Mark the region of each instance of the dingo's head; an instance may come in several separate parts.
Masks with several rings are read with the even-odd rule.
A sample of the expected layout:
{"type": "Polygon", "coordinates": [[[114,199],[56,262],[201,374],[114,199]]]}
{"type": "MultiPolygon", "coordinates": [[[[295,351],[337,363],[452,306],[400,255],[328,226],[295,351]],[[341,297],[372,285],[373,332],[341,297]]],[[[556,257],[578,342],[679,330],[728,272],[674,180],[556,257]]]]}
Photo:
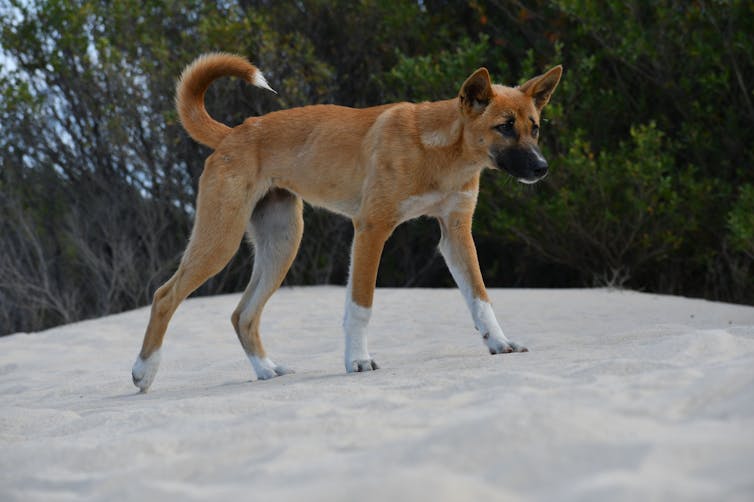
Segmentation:
{"type": "Polygon", "coordinates": [[[540,126],[539,122],[541,110],[548,102],[559,82],[562,74],[562,66],[556,66],[542,75],[538,76],[515,88],[492,84],[487,68],[481,68],[474,72],[464,83],[459,93],[459,105],[465,121],[464,140],[466,147],[487,159],[490,166],[504,170],[524,183],[535,183],[547,175],[548,165],[537,146],[540,126]]]}

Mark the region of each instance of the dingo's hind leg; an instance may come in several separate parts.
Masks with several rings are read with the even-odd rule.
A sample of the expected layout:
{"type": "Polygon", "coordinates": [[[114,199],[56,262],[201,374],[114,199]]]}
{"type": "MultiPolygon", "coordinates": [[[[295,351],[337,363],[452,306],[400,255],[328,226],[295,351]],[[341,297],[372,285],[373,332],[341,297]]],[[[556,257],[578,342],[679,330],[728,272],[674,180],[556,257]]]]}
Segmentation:
{"type": "Polygon", "coordinates": [[[196,216],[192,234],[177,271],[154,295],[150,317],[140,353],[133,367],[132,374],[133,382],[143,393],[149,388],[157,372],[160,359],[160,348],[170,319],[180,303],[192,292],[226,265],[238,248],[254,204],[268,187],[257,187],[241,173],[246,172],[220,161],[214,153],[205,163],[205,169],[200,179],[197,200],[196,216]]]}
{"type": "Polygon", "coordinates": [[[248,235],[254,246],[254,264],[250,281],[231,319],[239,339],[259,379],[264,380],[292,372],[286,368],[278,365],[268,358],[260,338],[259,328],[262,311],[269,298],[280,286],[296,255],[303,234],[302,202],[299,197],[283,189],[273,189],[262,198],[253,210],[249,226],[248,235]]]}

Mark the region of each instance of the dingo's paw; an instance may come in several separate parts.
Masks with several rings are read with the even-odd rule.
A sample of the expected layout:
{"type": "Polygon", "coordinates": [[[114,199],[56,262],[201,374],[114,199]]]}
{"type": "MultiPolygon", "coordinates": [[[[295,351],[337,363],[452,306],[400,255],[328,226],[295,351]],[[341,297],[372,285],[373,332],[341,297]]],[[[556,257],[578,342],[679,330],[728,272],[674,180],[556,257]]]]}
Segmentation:
{"type": "Polygon", "coordinates": [[[514,342],[497,338],[494,338],[487,333],[483,337],[484,341],[492,355],[517,352],[528,352],[527,348],[514,342]]]}
{"type": "Polygon", "coordinates": [[[249,359],[259,380],[266,380],[287,374],[291,374],[295,371],[275,363],[270,359],[266,357],[262,358],[252,355],[248,355],[249,359]]]}
{"type": "Polygon", "coordinates": [[[138,387],[142,393],[146,393],[153,381],[159,368],[161,356],[160,355],[160,348],[154,352],[145,360],[138,356],[132,368],[132,378],[134,385],[138,387]]]}
{"type": "Polygon", "coordinates": [[[351,361],[350,364],[346,368],[348,373],[359,372],[363,372],[376,370],[380,368],[378,364],[372,359],[362,359],[351,361]]]}

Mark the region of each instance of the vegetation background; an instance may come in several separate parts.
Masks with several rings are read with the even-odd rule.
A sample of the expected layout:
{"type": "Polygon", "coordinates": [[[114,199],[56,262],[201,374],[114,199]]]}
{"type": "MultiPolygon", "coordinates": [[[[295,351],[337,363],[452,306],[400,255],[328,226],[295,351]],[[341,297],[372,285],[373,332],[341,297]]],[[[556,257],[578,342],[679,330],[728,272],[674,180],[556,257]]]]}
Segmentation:
{"type": "MultiPolygon", "coordinates": [[[[247,55],[261,68],[279,94],[274,96],[229,78],[214,84],[206,99],[212,115],[229,124],[274,110],[319,102],[363,107],[391,101],[444,99],[454,96],[467,74],[485,65],[498,83],[516,84],[559,62],[566,66],[563,81],[546,111],[541,144],[552,168],[547,180],[532,187],[518,184],[500,172],[485,172],[474,231],[487,285],[515,287],[612,286],[754,304],[754,3],[747,1],[591,0],[401,1],[394,0],[326,1],[226,0],[219,2],[156,0],[0,0],[0,334],[41,329],[60,323],[117,312],[150,303],[152,291],[175,269],[191,228],[195,190],[208,150],[192,141],[179,126],[173,104],[174,84],[183,67],[202,52],[223,50],[247,55]]],[[[436,223],[424,219],[399,226],[385,249],[378,282],[382,286],[452,286],[452,280],[435,248],[440,235],[436,223]]],[[[304,243],[286,280],[288,284],[345,283],[351,235],[350,221],[307,206],[304,243]]],[[[245,243],[229,266],[198,291],[198,295],[242,290],[250,272],[251,251],[245,243]]]]}

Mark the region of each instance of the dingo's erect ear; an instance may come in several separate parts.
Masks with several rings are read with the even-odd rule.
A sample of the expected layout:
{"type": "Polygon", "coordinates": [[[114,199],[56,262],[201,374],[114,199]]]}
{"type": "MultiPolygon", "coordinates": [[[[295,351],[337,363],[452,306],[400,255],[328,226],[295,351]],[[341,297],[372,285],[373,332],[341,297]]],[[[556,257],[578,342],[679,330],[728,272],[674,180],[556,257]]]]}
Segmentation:
{"type": "Polygon", "coordinates": [[[561,65],[557,65],[542,75],[533,78],[518,87],[520,91],[533,99],[536,107],[540,110],[548,103],[561,78],[563,69],[561,65]]]}
{"type": "Polygon", "coordinates": [[[481,112],[487,106],[493,95],[492,86],[489,73],[487,69],[483,67],[475,71],[463,84],[459,93],[459,98],[462,109],[468,113],[473,114],[481,112]]]}

